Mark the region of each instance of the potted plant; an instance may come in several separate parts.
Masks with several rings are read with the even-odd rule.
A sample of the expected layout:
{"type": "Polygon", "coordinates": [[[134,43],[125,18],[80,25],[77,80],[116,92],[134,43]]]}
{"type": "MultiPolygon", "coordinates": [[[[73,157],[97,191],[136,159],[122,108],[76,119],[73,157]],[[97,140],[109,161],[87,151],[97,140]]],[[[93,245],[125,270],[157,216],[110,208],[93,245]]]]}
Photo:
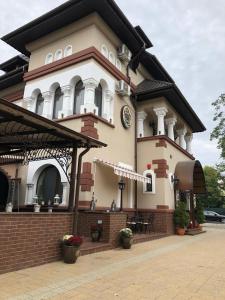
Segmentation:
{"type": "Polygon", "coordinates": [[[91,236],[92,242],[98,242],[100,240],[102,233],[102,225],[98,224],[96,225],[91,225],[91,236]]]}
{"type": "Polygon", "coordinates": [[[202,203],[199,201],[196,202],[195,216],[196,222],[197,220],[198,228],[201,230],[202,229],[201,224],[203,224],[205,222],[204,209],[202,203]]]}
{"type": "Polygon", "coordinates": [[[70,235],[65,235],[63,238],[63,255],[64,263],[66,263],[70,264],[75,263],[80,253],[80,247],[83,241],[81,237],[80,236],[70,235]]]}
{"type": "Polygon", "coordinates": [[[130,249],[133,243],[133,234],[131,229],[129,228],[124,228],[120,230],[120,240],[123,248],[126,249],[130,249]]]}
{"type": "Polygon", "coordinates": [[[177,206],[174,212],[174,223],[176,227],[176,233],[179,235],[184,235],[186,230],[187,225],[189,224],[190,218],[188,213],[186,210],[186,206],[185,202],[181,201],[179,201],[177,206]]]}

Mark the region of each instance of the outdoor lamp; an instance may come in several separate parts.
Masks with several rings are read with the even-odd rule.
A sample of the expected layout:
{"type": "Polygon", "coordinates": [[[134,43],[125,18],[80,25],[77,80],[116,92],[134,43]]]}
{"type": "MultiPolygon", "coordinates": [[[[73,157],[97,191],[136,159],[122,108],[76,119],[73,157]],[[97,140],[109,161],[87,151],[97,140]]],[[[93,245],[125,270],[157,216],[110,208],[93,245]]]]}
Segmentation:
{"type": "Polygon", "coordinates": [[[60,204],[60,198],[59,194],[56,194],[54,198],[54,205],[57,206],[60,204]]]}
{"type": "Polygon", "coordinates": [[[121,192],[121,196],[120,207],[120,211],[124,210],[123,209],[123,191],[125,188],[125,181],[124,183],[123,179],[121,179],[118,184],[118,186],[121,192]]]}

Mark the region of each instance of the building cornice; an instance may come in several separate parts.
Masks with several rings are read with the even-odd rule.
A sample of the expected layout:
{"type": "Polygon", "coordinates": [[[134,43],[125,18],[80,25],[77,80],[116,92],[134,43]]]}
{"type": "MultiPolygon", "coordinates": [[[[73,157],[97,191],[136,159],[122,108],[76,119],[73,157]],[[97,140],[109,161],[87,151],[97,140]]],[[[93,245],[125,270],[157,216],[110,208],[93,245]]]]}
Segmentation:
{"type": "Polygon", "coordinates": [[[181,147],[176,143],[166,136],[164,135],[162,136],[155,136],[147,137],[137,138],[137,142],[154,141],[158,141],[162,140],[166,142],[167,142],[173,146],[188,157],[189,158],[192,160],[195,160],[194,156],[193,156],[184,149],[181,147]]]}
{"type": "MultiPolygon", "coordinates": [[[[64,58],[54,62],[35,69],[24,74],[24,81],[28,82],[29,81],[36,79],[40,77],[60,70],[70,66],[90,59],[94,59],[118,80],[123,80],[127,83],[129,84],[129,80],[127,76],[126,76],[119,70],[107,59],[94,47],[90,47],[88,48],[83,50],[64,58]]],[[[132,90],[133,89],[135,89],[135,85],[131,83],[132,90]]]]}

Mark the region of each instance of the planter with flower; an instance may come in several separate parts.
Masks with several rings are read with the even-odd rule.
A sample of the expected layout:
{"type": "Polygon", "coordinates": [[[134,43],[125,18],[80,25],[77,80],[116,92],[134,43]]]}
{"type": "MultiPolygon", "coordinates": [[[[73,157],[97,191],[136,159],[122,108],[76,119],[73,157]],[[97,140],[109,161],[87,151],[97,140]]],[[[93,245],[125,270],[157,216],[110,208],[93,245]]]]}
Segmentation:
{"type": "Polygon", "coordinates": [[[80,236],[70,235],[65,235],[63,238],[62,242],[63,244],[63,258],[64,262],[70,264],[75,263],[80,253],[80,247],[83,241],[81,237],[80,236]]]}
{"type": "Polygon", "coordinates": [[[124,228],[120,230],[120,240],[123,248],[126,249],[130,249],[133,243],[133,234],[131,229],[129,228],[124,228]]]}
{"type": "Polygon", "coordinates": [[[187,227],[189,223],[190,219],[188,212],[186,210],[186,203],[182,201],[179,201],[177,206],[174,212],[174,214],[173,219],[174,217],[174,223],[176,227],[176,233],[179,235],[184,235],[187,227]]]}
{"type": "Polygon", "coordinates": [[[103,231],[102,225],[98,224],[96,225],[91,225],[91,230],[90,228],[91,234],[92,243],[93,242],[98,242],[100,239],[102,235],[102,231],[103,231]]]}

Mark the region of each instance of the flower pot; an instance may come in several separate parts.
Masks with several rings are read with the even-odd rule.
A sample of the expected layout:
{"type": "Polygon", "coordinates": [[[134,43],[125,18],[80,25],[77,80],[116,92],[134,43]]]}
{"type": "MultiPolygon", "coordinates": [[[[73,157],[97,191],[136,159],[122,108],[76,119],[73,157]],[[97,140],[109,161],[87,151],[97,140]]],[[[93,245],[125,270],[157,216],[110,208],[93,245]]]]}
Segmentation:
{"type": "Polygon", "coordinates": [[[35,204],[34,207],[34,211],[35,213],[39,213],[40,211],[41,206],[37,204],[35,204]]]}
{"type": "Polygon", "coordinates": [[[100,238],[101,235],[99,231],[93,231],[92,230],[91,235],[92,242],[97,242],[101,239],[100,238]]]}
{"type": "Polygon", "coordinates": [[[177,235],[183,236],[184,234],[185,236],[185,231],[187,231],[183,228],[177,228],[176,231],[177,235]]]}
{"type": "Polygon", "coordinates": [[[127,237],[122,237],[122,245],[124,249],[130,249],[133,243],[133,238],[127,237]]]}
{"type": "Polygon", "coordinates": [[[6,206],[6,212],[8,213],[12,213],[13,207],[12,203],[8,203],[6,206]]]}
{"type": "Polygon", "coordinates": [[[63,248],[63,257],[64,263],[71,264],[75,263],[78,257],[79,257],[80,251],[80,247],[78,246],[73,246],[65,245],[64,243],[63,248]]]}

